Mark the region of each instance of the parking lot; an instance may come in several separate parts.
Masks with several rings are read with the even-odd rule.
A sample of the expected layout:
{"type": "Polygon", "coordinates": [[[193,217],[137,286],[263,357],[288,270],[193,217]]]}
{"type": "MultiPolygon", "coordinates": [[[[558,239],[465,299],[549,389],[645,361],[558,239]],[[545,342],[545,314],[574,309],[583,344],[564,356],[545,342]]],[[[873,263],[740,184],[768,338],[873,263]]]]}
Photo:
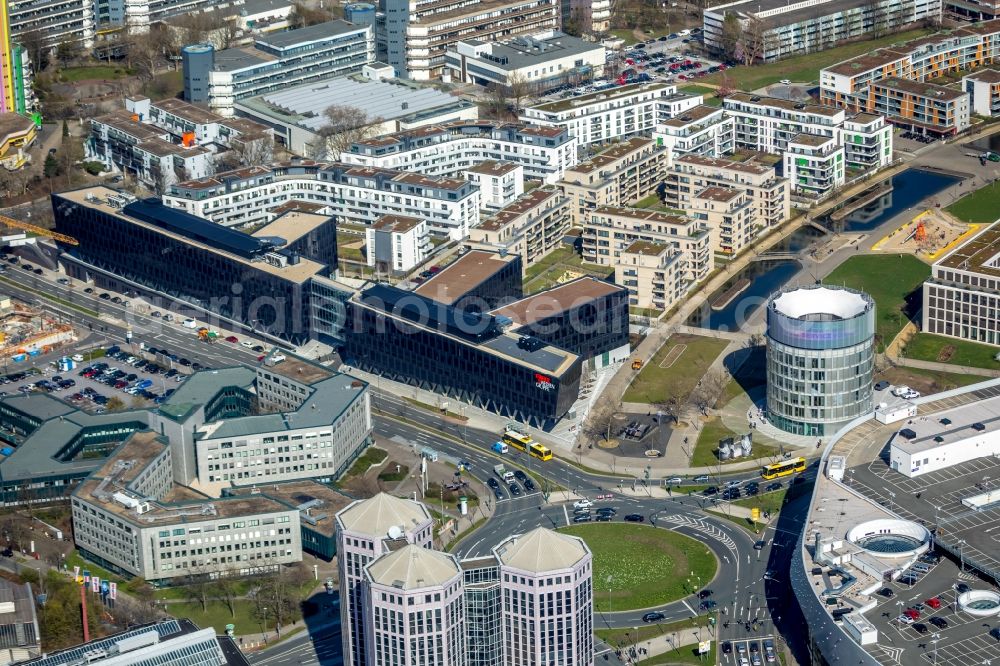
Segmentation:
{"type": "Polygon", "coordinates": [[[777,655],[774,636],[769,636],[758,639],[749,639],[722,641],[720,663],[735,666],[762,666],[762,664],[772,664],[777,663],[777,655]]]}
{"type": "Polygon", "coordinates": [[[112,346],[106,356],[96,358],[90,363],[82,361],[82,355],[76,355],[80,360],[74,369],[60,372],[53,362],[32,370],[22,370],[0,375],[0,397],[32,393],[47,393],[79,408],[94,413],[104,413],[112,397],[118,397],[126,408],[143,408],[161,402],[171,395],[187,375],[179,369],[170,367],[172,360],[168,358],[157,362],[148,361],[153,356],[149,354],[136,355],[112,346]]]}
{"type": "Polygon", "coordinates": [[[700,55],[696,51],[701,30],[695,30],[689,35],[675,34],[630,47],[624,51],[608,53],[608,63],[615,63],[616,76],[577,85],[568,83],[548,91],[541,97],[546,101],[571,98],[616,87],[620,85],[648,82],[667,82],[677,84],[692,82],[711,73],[727,69],[736,63],[723,63],[700,55]]]}
{"type": "Polygon", "coordinates": [[[937,664],[949,664],[967,666],[978,666],[988,660],[1000,658],[1000,640],[990,633],[997,630],[1000,619],[977,616],[964,612],[956,602],[959,591],[955,588],[988,589],[988,585],[968,573],[962,573],[956,563],[943,557],[940,562],[918,578],[912,585],[896,581],[886,585],[892,592],[892,596],[874,595],[879,602],[878,607],[864,614],[879,630],[878,646],[871,646],[871,653],[883,664],[913,663],[914,655],[933,664],[935,644],[937,651],[937,664]],[[909,609],[915,617],[911,620],[899,620],[909,609]]]}

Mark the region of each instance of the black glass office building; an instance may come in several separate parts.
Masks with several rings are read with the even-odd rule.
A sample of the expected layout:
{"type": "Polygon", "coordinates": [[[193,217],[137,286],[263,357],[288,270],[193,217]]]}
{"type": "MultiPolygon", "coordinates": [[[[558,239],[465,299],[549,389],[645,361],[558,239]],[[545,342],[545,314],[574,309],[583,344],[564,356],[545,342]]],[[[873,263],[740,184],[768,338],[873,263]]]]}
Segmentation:
{"type": "Polygon", "coordinates": [[[553,346],[570,351],[585,359],[604,357],[599,366],[609,365],[609,353],[629,345],[629,306],[627,289],[614,284],[586,277],[543,291],[494,311],[494,316],[510,318],[516,334],[536,337],[553,346]]]}
{"type": "Polygon", "coordinates": [[[548,345],[538,339],[521,336],[503,330],[497,318],[491,315],[460,310],[415,293],[380,284],[358,293],[348,303],[348,323],[345,355],[349,363],[363,370],[454,398],[538,427],[551,427],[570,410],[579,393],[581,361],[577,355],[548,345]]]}
{"type": "MultiPolygon", "coordinates": [[[[272,239],[255,237],[216,224],[183,211],[163,206],[158,199],[137,200],[104,187],[52,194],[56,230],[79,241],[76,245],[60,243],[68,274],[83,281],[94,279],[98,284],[125,292],[137,292],[153,301],[189,303],[211,320],[212,315],[299,345],[310,338],[309,281],[315,275],[325,275],[327,267],[286,248],[276,246],[272,239]]],[[[318,245],[328,234],[322,233],[318,245]]]]}

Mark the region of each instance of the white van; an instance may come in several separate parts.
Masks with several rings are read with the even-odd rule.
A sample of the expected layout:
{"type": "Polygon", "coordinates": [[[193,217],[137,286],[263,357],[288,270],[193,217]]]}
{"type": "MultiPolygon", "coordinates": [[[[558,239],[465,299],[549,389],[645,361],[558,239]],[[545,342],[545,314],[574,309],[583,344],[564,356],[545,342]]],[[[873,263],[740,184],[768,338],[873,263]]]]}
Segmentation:
{"type": "Polygon", "coordinates": [[[692,30],[688,29],[684,29],[680,31],[679,31],[678,35],[682,37],[686,37],[690,35],[692,30]]]}

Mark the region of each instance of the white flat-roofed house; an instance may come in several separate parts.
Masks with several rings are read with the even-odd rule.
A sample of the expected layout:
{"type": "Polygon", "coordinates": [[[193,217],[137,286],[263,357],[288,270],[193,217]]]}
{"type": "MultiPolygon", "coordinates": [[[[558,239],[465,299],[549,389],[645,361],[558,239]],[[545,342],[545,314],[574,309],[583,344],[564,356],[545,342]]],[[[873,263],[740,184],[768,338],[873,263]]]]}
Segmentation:
{"type": "Polygon", "coordinates": [[[892,437],[890,445],[890,468],[910,478],[945,469],[975,459],[1000,455],[1000,431],[985,409],[981,411],[983,421],[969,420],[977,418],[976,408],[971,408],[943,414],[950,423],[942,423],[940,419],[919,418],[910,420],[892,437]]]}
{"type": "Polygon", "coordinates": [[[486,209],[499,210],[511,204],[524,193],[524,167],[518,164],[507,162],[498,162],[490,160],[471,167],[466,172],[466,179],[479,184],[481,205],[486,209]]]}

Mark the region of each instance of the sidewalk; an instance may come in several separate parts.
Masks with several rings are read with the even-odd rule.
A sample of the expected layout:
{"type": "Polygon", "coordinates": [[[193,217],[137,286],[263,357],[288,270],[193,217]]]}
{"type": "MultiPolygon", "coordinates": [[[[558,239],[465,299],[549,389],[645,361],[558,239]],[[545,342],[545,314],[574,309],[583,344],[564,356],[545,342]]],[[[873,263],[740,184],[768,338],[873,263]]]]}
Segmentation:
{"type": "MultiPolygon", "coordinates": [[[[695,646],[701,641],[711,641],[713,649],[718,649],[715,628],[691,628],[669,633],[649,640],[638,642],[624,648],[622,652],[622,657],[626,664],[641,664],[644,660],[671,652],[677,655],[678,659],[686,663],[688,654],[694,649],[687,646],[695,646]],[[626,654],[629,648],[634,648],[638,652],[637,659],[633,661],[630,655],[626,654]]],[[[704,663],[711,664],[706,658],[704,663]]]]}

